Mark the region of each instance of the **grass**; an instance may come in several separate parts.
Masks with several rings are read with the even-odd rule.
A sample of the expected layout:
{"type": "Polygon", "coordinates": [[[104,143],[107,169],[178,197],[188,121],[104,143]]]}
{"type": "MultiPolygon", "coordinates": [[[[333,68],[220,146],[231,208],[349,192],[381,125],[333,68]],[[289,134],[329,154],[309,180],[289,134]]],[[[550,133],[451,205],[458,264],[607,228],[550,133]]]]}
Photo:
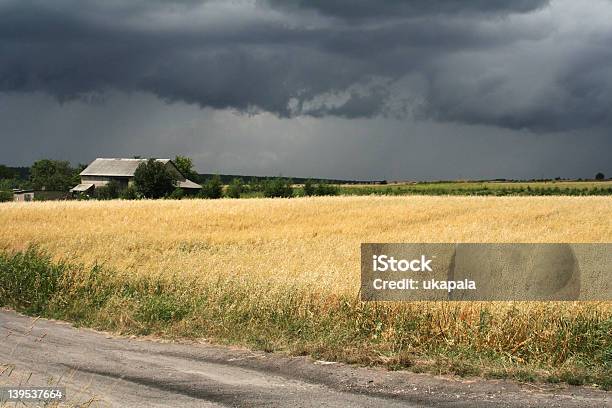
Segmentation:
{"type": "Polygon", "coordinates": [[[168,337],[206,337],[222,343],[241,344],[263,350],[312,355],[317,358],[427,372],[514,378],[523,381],[543,380],[612,387],[612,303],[467,302],[463,303],[365,303],[358,301],[360,242],[608,242],[612,236],[612,203],[606,197],[331,197],[298,199],[76,202],[12,203],[0,205],[0,303],[31,314],[58,318],[97,328],[133,334],[150,334],[168,337]]]}

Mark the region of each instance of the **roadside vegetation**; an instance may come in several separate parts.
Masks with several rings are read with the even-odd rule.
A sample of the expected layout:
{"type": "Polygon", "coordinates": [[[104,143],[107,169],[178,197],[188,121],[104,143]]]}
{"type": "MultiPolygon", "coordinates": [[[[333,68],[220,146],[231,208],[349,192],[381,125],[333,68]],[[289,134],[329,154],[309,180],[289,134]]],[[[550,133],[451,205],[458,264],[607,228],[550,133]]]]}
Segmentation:
{"type": "Polygon", "coordinates": [[[226,200],[54,202],[2,205],[0,214],[0,300],[0,304],[26,313],[67,320],[86,326],[128,334],[194,338],[203,337],[219,342],[318,358],[424,372],[582,384],[593,384],[609,390],[612,386],[612,304],[608,302],[462,302],[366,303],[358,300],[360,242],[609,242],[612,237],[612,203],[606,197],[421,197],[315,197],[296,200],[226,200]]]}
{"type": "Polygon", "coordinates": [[[55,262],[42,252],[32,248],[23,252],[0,255],[0,304],[28,314],[70,321],[79,325],[128,334],[194,338],[204,337],[217,342],[243,345],[271,352],[280,351],[296,355],[307,354],[319,359],[432,373],[495,378],[512,378],[522,381],[566,382],[573,385],[595,384],[604,389],[612,389],[612,315],[595,304],[581,306],[551,303],[522,303],[506,304],[366,303],[358,301],[356,296],[321,294],[309,291],[300,285],[280,287],[220,276],[215,281],[192,278],[169,279],[161,276],[133,276],[100,266],[89,267],[55,262]]]}

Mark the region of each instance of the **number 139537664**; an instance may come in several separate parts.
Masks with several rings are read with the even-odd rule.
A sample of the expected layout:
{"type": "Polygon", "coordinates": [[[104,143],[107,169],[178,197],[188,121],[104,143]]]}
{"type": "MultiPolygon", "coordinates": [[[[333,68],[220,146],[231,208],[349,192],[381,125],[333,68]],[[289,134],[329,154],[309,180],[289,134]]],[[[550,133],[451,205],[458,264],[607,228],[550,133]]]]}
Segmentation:
{"type": "Polygon", "coordinates": [[[13,386],[5,386],[0,388],[0,403],[6,402],[45,401],[60,401],[65,400],[65,387],[35,387],[13,386]]]}

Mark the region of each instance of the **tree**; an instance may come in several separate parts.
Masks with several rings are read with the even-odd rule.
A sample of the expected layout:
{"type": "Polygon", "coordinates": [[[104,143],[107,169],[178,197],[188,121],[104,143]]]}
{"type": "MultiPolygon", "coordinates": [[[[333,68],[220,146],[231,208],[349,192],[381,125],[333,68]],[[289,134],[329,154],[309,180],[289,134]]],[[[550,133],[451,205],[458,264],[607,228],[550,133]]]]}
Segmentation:
{"type": "Polygon", "coordinates": [[[13,189],[31,189],[32,187],[31,183],[27,180],[24,180],[17,178],[0,179],[0,191],[10,191],[13,189]]]}
{"type": "Polygon", "coordinates": [[[74,168],[72,179],[72,186],[77,185],[81,183],[81,178],[80,173],[88,166],[85,164],[79,163],[75,169],[74,168]]]}
{"type": "Polygon", "coordinates": [[[293,191],[292,180],[280,178],[276,178],[272,180],[267,180],[264,186],[264,197],[283,197],[288,198],[293,196],[293,191]]]}
{"type": "Polygon", "coordinates": [[[17,178],[18,175],[17,172],[10,168],[4,165],[0,165],[0,179],[12,179],[17,178]]]}
{"type": "Polygon", "coordinates": [[[228,186],[226,193],[227,196],[231,198],[240,198],[241,195],[243,191],[243,183],[241,179],[239,178],[234,178],[230,184],[228,186]]]}
{"type": "Polygon", "coordinates": [[[320,182],[314,185],[311,179],[307,179],[304,185],[304,196],[324,196],[337,195],[339,194],[339,190],[338,186],[331,184],[320,182]]]}
{"type": "Polygon", "coordinates": [[[174,163],[179,171],[187,178],[193,181],[197,181],[199,177],[196,171],[194,170],[192,160],[185,156],[181,156],[177,155],[174,160],[174,163]]]}
{"type": "Polygon", "coordinates": [[[70,163],[67,161],[60,161],[44,159],[35,162],[31,168],[30,178],[34,189],[52,191],[68,191],[73,185],[73,180],[75,171],[70,167],[70,163]]]}
{"type": "Polygon", "coordinates": [[[314,194],[320,196],[328,196],[337,195],[339,194],[339,190],[338,186],[331,184],[324,183],[320,183],[315,187],[314,191],[315,190],[314,194]]]}
{"type": "Polygon", "coordinates": [[[168,170],[165,164],[154,159],[150,159],[139,164],[134,174],[134,184],[137,192],[146,198],[161,198],[171,193],[175,187],[176,179],[168,170]]]}
{"type": "Polygon", "coordinates": [[[313,183],[311,179],[307,179],[304,184],[303,191],[305,196],[311,196],[315,194],[315,189],[313,185],[313,183]]]}
{"type": "Polygon", "coordinates": [[[601,172],[598,172],[595,176],[595,180],[596,180],[600,181],[605,179],[605,175],[601,172]]]}
{"type": "Polygon", "coordinates": [[[265,183],[254,177],[251,177],[243,187],[244,190],[252,193],[255,192],[263,192],[264,187],[265,183]]]}
{"type": "Polygon", "coordinates": [[[207,181],[202,187],[200,194],[201,198],[213,199],[217,199],[222,197],[223,191],[223,186],[219,175],[215,175],[207,181]]]}
{"type": "MultiPolygon", "coordinates": [[[[4,165],[0,165],[0,193],[9,192],[14,188],[20,188],[20,185],[23,184],[23,180],[20,181],[18,172],[11,168],[4,165]]],[[[11,201],[12,199],[12,192],[11,194],[11,201]]]]}

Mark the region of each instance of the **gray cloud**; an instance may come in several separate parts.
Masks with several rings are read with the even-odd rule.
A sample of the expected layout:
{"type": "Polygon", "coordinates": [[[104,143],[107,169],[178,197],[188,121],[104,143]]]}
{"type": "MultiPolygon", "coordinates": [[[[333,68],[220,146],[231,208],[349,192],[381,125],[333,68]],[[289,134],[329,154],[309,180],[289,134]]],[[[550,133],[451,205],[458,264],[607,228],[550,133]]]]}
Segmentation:
{"type": "Polygon", "coordinates": [[[184,102],[206,107],[244,112],[269,112],[284,118],[299,116],[361,118],[381,116],[401,117],[547,132],[597,127],[612,128],[608,109],[612,104],[612,53],[606,45],[612,37],[612,29],[601,17],[612,11],[609,2],[593,0],[588,5],[567,0],[547,1],[452,1],[259,1],[255,2],[191,1],[131,1],[126,3],[86,0],[0,0],[0,92],[45,92],[63,102],[113,90],[151,93],[168,102],[184,102]],[[573,15],[581,13],[590,19],[589,26],[576,26],[573,15]]]}
{"type": "Polygon", "coordinates": [[[249,116],[219,110],[205,109],[179,102],[168,105],[149,93],[108,93],[103,101],[70,101],[60,104],[47,95],[37,94],[0,94],[0,164],[24,165],[41,158],[52,158],[86,163],[97,157],[130,157],[134,155],[164,157],[184,154],[192,157],[198,170],[209,173],[306,177],[333,177],[349,179],[370,179],[411,180],[489,178],[591,177],[599,171],[612,175],[612,163],[609,159],[612,141],[603,130],[587,130],[540,134],[478,125],[461,125],[450,123],[415,122],[379,117],[366,119],[329,117],[321,118],[308,117],[282,118],[266,113],[249,116]]]}
{"type": "Polygon", "coordinates": [[[410,1],[400,0],[373,1],[369,0],[338,0],[334,1],[322,0],[263,0],[267,3],[274,6],[291,10],[312,10],[323,14],[345,19],[369,19],[383,17],[399,17],[428,15],[467,14],[507,13],[514,12],[529,12],[548,4],[550,0],[504,0],[500,1],[482,0],[461,1],[451,0],[414,0],[410,1]]]}

